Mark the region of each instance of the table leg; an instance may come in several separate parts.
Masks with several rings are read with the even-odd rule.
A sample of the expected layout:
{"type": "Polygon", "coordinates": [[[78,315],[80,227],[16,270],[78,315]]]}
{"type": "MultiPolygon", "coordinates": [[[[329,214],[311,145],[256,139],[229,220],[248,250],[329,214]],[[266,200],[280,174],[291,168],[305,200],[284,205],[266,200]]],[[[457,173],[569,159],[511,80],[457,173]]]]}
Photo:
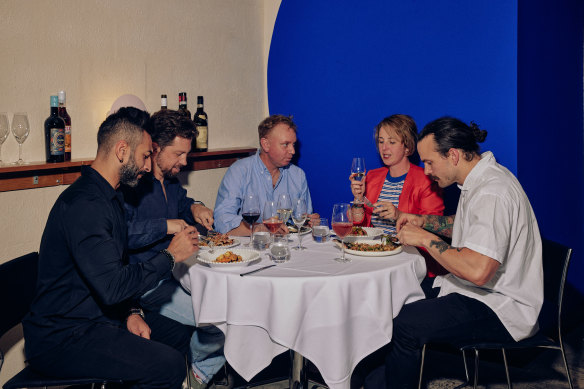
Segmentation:
{"type": "Polygon", "coordinates": [[[308,381],[306,365],[306,361],[303,356],[299,353],[291,350],[292,365],[290,377],[289,382],[289,389],[308,389],[308,381]]]}

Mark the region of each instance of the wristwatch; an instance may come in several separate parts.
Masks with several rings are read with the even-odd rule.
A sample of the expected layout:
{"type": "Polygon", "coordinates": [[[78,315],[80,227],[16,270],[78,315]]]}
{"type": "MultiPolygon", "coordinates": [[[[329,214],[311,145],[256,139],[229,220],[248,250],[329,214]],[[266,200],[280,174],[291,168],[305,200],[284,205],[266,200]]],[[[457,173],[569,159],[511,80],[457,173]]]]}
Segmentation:
{"type": "Polygon", "coordinates": [[[175,266],[175,259],[173,255],[169,250],[165,249],[164,249],[160,251],[160,252],[166,255],[170,261],[171,263],[171,267],[170,271],[172,272],[175,266]]]}
{"type": "Polygon", "coordinates": [[[143,310],[140,308],[130,308],[128,312],[127,318],[128,318],[132,315],[140,315],[144,320],[145,316],[143,310]]]}

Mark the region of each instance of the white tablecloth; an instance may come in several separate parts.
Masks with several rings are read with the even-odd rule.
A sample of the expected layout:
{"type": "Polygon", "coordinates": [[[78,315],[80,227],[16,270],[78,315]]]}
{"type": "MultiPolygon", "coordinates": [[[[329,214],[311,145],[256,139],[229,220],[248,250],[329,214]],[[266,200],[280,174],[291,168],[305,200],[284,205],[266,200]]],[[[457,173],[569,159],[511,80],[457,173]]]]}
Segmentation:
{"type": "Polygon", "coordinates": [[[331,388],[348,388],[352,371],[359,361],[391,340],[392,332],[392,321],[403,305],[421,299],[424,295],[419,284],[426,272],[424,259],[415,248],[407,247],[399,254],[387,257],[363,257],[351,255],[352,263],[340,263],[333,260],[340,252],[333,242],[318,244],[308,234],[302,242],[309,249],[301,251],[292,250],[292,257],[290,261],[248,276],[240,277],[240,273],[270,264],[270,260],[263,254],[261,261],[244,268],[229,270],[213,269],[191,260],[176,266],[175,275],[186,289],[191,291],[195,315],[199,324],[210,323],[218,326],[226,335],[225,356],[232,367],[248,381],[267,366],[275,356],[289,349],[295,350],[313,362],[331,388]]]}

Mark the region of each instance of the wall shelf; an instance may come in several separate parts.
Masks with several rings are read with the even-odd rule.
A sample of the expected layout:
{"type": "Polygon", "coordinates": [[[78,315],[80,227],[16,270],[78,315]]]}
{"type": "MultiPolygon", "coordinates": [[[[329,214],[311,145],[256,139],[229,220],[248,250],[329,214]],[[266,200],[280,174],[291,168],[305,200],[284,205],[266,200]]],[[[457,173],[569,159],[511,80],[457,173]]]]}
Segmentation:
{"type": "MultiPolygon", "coordinates": [[[[81,166],[89,165],[94,161],[91,159],[77,159],[71,161],[59,163],[31,162],[25,165],[14,165],[0,166],[0,192],[71,184],[80,176],[81,166]]],[[[256,148],[228,148],[224,149],[212,149],[206,152],[199,152],[189,153],[187,160],[187,166],[182,170],[204,170],[228,167],[237,160],[252,155],[256,152],[256,148]]]]}

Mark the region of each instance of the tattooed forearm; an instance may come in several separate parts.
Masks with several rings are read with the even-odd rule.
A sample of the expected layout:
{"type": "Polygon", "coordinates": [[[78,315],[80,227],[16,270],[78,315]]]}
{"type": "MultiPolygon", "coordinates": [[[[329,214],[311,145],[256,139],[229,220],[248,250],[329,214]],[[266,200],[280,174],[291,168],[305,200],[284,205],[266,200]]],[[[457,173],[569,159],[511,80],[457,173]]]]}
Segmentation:
{"type": "Polygon", "coordinates": [[[463,248],[456,248],[451,246],[445,242],[441,240],[432,240],[430,243],[430,247],[436,247],[440,254],[444,253],[446,250],[451,249],[461,252],[463,248]]]}
{"type": "Polygon", "coordinates": [[[448,216],[427,215],[425,218],[425,222],[423,228],[427,230],[446,237],[452,237],[452,231],[454,220],[454,216],[448,216]]]}

